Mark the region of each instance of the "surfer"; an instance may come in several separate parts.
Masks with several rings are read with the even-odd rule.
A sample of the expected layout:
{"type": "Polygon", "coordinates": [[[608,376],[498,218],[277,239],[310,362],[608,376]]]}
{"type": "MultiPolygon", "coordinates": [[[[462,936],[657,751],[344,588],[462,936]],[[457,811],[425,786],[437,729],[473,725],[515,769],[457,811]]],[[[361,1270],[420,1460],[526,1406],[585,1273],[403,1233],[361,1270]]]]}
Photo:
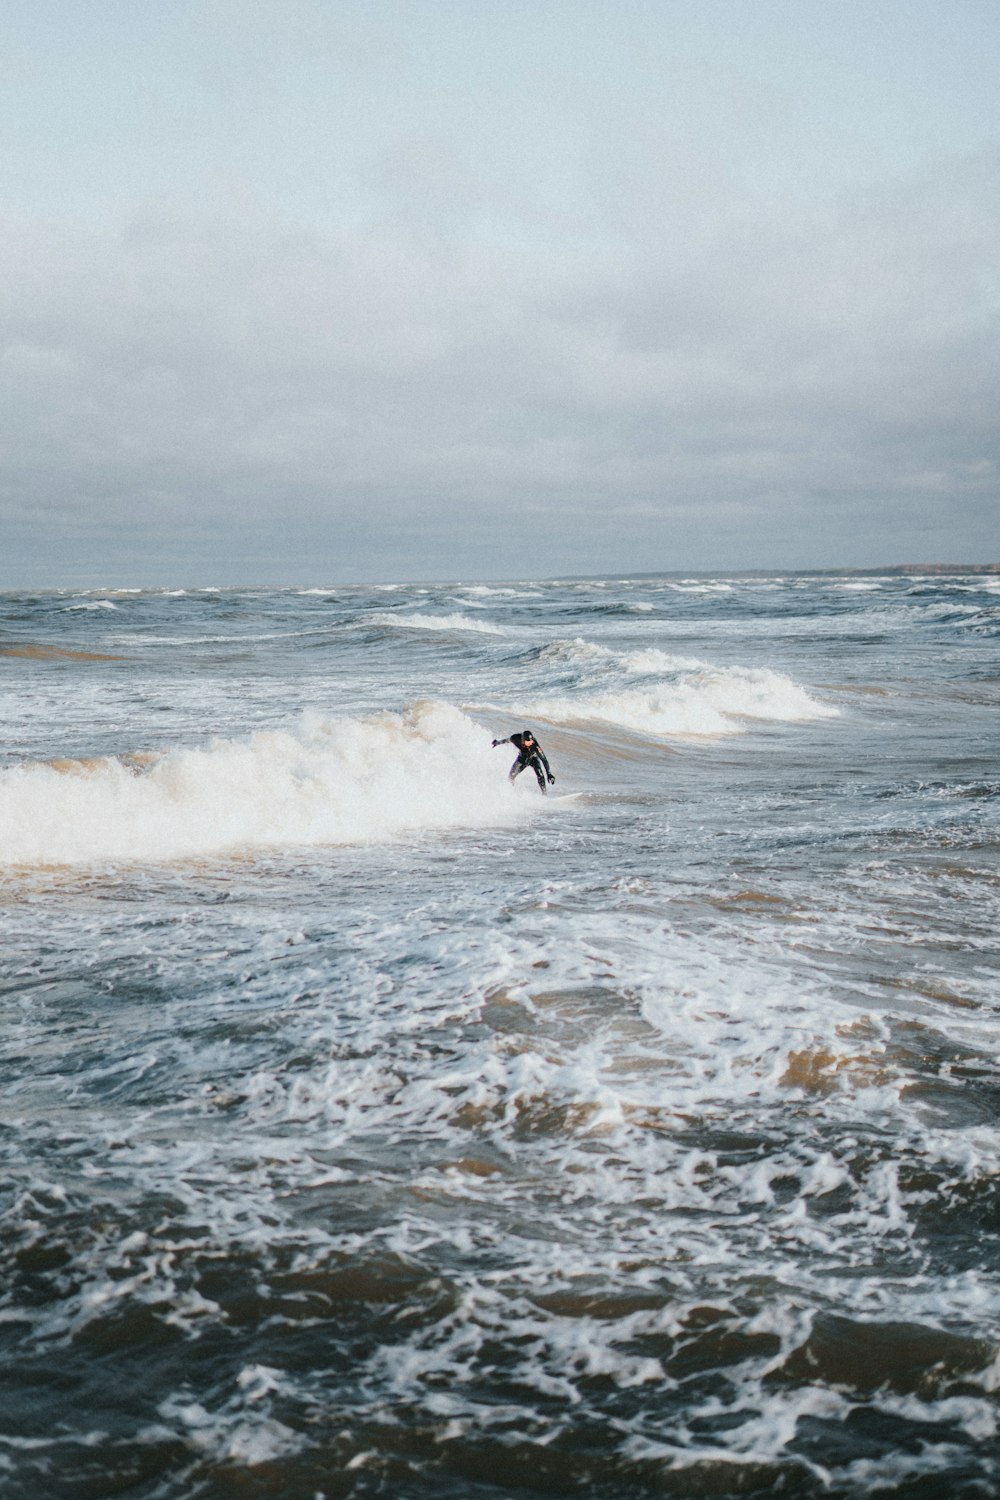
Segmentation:
{"type": "Polygon", "coordinates": [[[550,785],[554,785],[555,779],[551,772],[547,758],[529,728],[501,740],[493,739],[492,746],[510,743],[518,750],[518,757],[509,772],[509,779],[513,783],[517,776],[529,766],[535,773],[541,793],[546,793],[546,776],[550,785]]]}

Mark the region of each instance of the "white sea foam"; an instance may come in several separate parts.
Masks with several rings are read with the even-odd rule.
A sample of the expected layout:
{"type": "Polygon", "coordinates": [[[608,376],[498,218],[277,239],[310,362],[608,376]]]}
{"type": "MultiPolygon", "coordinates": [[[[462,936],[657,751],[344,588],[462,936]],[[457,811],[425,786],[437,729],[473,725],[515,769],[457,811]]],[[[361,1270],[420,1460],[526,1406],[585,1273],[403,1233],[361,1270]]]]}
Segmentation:
{"type": "Polygon", "coordinates": [[[496,587],[480,586],[478,587],[469,587],[465,590],[466,594],[474,597],[487,598],[493,597],[503,599],[536,599],[539,593],[537,589],[509,587],[496,587]]]}
{"type": "Polygon", "coordinates": [[[539,658],[547,662],[568,663],[585,667],[595,666],[599,668],[617,660],[618,654],[610,649],[587,641],[581,638],[559,639],[546,644],[539,652],[539,658]]]}
{"type": "Polygon", "coordinates": [[[699,659],[680,656],[664,652],[656,648],[647,648],[636,652],[616,653],[619,666],[630,675],[649,675],[701,670],[712,670],[709,664],[699,659]]]}
{"type": "Polygon", "coordinates": [[[578,638],[553,641],[539,653],[544,658],[574,662],[586,667],[611,668],[633,675],[667,674],[699,669],[712,670],[711,665],[700,659],[680,656],[664,652],[656,648],[647,648],[633,652],[623,652],[578,638]]]}
{"type": "Polygon", "coordinates": [[[423,614],[402,614],[379,612],[370,616],[366,622],[390,627],[442,632],[477,633],[495,635],[505,634],[501,628],[488,622],[457,613],[445,615],[423,614]]]}
{"type": "MultiPolygon", "coordinates": [[[[794,722],[837,717],[840,710],[817,699],[784,674],[767,669],[731,668],[701,669],[679,673],[676,680],[662,684],[589,693],[541,697],[514,706],[518,714],[558,722],[584,722],[595,720],[610,723],[635,733],[657,737],[680,735],[717,736],[740,732],[744,720],[794,722]]],[[[635,671],[649,670],[649,663],[633,667],[635,671]]],[[[651,653],[639,653],[641,659],[651,653]]]]}
{"type": "Polygon", "coordinates": [[[425,703],[402,715],[384,713],[367,719],[308,717],[295,730],[260,732],[243,741],[221,740],[206,748],[173,751],[151,761],[146,769],[112,758],[53,764],[29,763],[0,773],[0,847],[5,865],[60,865],[112,860],[141,861],[187,857],[209,852],[300,844],[379,843],[413,830],[512,824],[524,816],[527,805],[499,776],[486,733],[457,710],[445,704],[425,703]]]}
{"type": "Polygon", "coordinates": [[[676,592],[696,594],[711,594],[730,593],[734,590],[730,583],[718,581],[705,581],[685,580],[674,583],[670,583],[666,586],[676,592]]]}

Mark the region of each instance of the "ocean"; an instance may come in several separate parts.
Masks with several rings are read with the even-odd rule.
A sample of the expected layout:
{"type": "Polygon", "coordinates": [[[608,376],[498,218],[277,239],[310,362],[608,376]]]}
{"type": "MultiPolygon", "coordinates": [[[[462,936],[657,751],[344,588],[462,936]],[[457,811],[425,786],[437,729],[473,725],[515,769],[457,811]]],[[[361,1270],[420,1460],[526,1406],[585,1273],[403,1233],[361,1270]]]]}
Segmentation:
{"type": "Polygon", "coordinates": [[[775,574],[319,588],[8,592],[0,597],[0,1076],[3,1221],[0,1239],[0,1491],[7,1500],[327,1500],[527,1500],[531,1497],[979,1497],[1000,1495],[1000,1039],[997,709],[1000,704],[1000,577],[775,574]],[[510,785],[510,734],[529,726],[557,778],[544,797],[529,772],[510,785]]]}

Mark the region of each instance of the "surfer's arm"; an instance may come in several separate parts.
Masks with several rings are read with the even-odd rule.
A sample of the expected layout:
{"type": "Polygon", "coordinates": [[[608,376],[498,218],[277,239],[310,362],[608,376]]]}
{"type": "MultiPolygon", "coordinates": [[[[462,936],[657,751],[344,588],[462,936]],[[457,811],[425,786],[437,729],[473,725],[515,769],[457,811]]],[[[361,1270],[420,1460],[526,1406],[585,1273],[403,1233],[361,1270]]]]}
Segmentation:
{"type": "Polygon", "coordinates": [[[543,765],[550,784],[554,784],[555,777],[552,774],[546,757],[540,746],[536,746],[538,757],[543,765]]]}

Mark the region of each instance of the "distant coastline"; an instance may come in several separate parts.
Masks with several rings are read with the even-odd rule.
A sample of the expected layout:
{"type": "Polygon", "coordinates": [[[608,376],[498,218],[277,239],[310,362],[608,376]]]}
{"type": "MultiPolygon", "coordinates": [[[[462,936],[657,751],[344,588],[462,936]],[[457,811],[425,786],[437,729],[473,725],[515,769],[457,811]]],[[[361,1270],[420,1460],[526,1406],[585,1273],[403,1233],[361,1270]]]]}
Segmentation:
{"type": "Polygon", "coordinates": [[[1000,563],[996,562],[975,564],[969,563],[942,563],[932,562],[891,565],[883,568],[838,569],[833,571],[860,573],[877,573],[891,575],[983,574],[993,574],[1000,573],[1000,563]]]}
{"type": "MultiPolygon", "coordinates": [[[[652,572],[632,572],[628,576],[634,578],[711,577],[735,577],[758,578],[771,577],[777,574],[807,578],[936,576],[959,575],[1000,575],[1000,562],[966,563],[925,562],[870,566],[852,566],[801,568],[782,568],[659,570],[652,572]]],[[[567,581],[600,576],[605,575],[567,575],[567,581]]]]}

